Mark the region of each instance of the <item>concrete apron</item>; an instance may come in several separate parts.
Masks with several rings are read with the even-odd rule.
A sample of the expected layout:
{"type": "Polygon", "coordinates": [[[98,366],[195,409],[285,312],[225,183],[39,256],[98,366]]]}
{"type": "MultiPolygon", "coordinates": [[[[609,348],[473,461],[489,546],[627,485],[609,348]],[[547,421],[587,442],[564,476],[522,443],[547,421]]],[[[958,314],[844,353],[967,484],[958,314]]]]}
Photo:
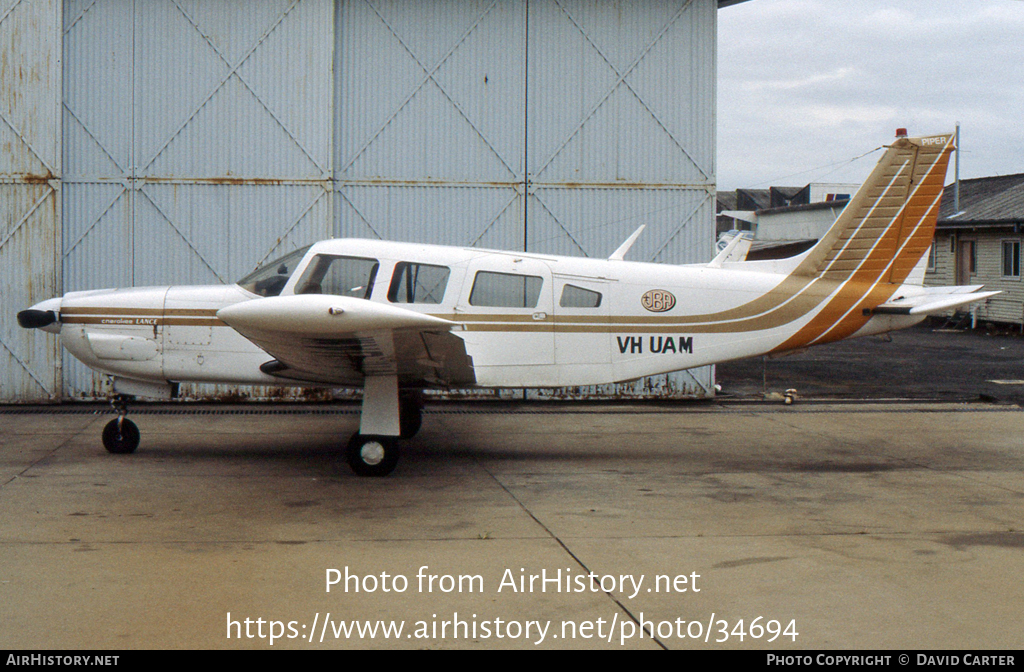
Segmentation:
{"type": "Polygon", "coordinates": [[[386,479],[358,479],[345,466],[339,451],[359,423],[356,414],[136,414],[143,442],[134,456],[107,455],[98,438],[108,415],[0,413],[0,647],[23,649],[222,648],[649,648],[870,649],[1021,648],[1020,614],[1024,609],[1024,413],[1017,409],[959,405],[798,405],[761,404],[512,406],[513,413],[474,404],[429,406],[420,435],[407,444],[396,472],[386,479]]]}

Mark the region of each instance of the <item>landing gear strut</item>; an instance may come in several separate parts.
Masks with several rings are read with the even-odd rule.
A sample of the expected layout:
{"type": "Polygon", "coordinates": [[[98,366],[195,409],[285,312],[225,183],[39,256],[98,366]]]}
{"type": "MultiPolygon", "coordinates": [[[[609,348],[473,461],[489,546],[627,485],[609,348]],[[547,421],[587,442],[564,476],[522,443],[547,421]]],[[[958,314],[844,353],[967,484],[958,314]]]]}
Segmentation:
{"type": "Polygon", "coordinates": [[[126,395],[116,395],[111,401],[111,405],[118,414],[117,418],[109,422],[104,428],[102,435],[103,444],[107,451],[114,454],[129,454],[134,452],[140,443],[140,432],[135,423],[126,418],[128,401],[132,398],[126,395]]]}
{"type": "Polygon", "coordinates": [[[400,455],[399,440],[411,438],[418,432],[422,423],[422,395],[420,389],[399,389],[397,375],[382,376],[367,376],[365,380],[359,431],[349,441],[346,447],[346,460],[354,472],[361,476],[383,477],[395,470],[400,455]]]}
{"type": "Polygon", "coordinates": [[[403,397],[400,403],[399,417],[400,436],[364,435],[358,432],[352,436],[346,447],[346,460],[354,472],[360,476],[384,477],[395,469],[400,457],[399,439],[409,439],[416,435],[422,424],[421,402],[417,399],[403,397]]]}

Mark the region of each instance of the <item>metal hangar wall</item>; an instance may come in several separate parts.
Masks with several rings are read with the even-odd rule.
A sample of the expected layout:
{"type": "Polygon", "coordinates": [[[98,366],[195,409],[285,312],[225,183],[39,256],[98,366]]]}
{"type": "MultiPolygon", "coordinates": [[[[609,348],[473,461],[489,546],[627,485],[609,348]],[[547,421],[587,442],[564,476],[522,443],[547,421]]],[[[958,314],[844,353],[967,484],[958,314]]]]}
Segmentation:
{"type": "MultiPolygon", "coordinates": [[[[703,262],[712,256],[714,226],[716,0],[271,0],[260,2],[181,0],[0,0],[0,223],[0,272],[5,320],[0,321],[0,402],[103,397],[106,381],[58,350],[53,338],[19,329],[12,315],[24,306],[69,291],[117,286],[233,282],[267,259],[324,237],[362,237],[606,257],[641,223],[649,226],[630,254],[630,259],[670,263],[703,262]]],[[[711,367],[630,384],[537,393],[564,396],[701,396],[713,394],[711,367]]],[[[186,387],[193,397],[226,394],[229,387],[186,387]]]]}

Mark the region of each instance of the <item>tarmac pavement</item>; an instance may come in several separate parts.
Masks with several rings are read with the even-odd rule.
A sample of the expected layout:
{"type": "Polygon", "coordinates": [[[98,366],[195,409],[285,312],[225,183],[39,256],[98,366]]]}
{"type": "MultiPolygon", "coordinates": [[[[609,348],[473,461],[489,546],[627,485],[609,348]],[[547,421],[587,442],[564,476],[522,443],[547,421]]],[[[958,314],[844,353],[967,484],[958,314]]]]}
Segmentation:
{"type": "Polygon", "coordinates": [[[356,478],[339,459],[339,447],[358,424],[357,406],[137,406],[142,443],[136,455],[107,455],[99,441],[107,409],[0,409],[0,649],[239,648],[447,648],[894,649],[1020,649],[1024,641],[1019,621],[1024,605],[1024,413],[1017,406],[979,403],[754,403],[724,399],[713,403],[555,404],[434,403],[428,407],[422,432],[408,444],[396,472],[386,479],[356,478]]]}
{"type": "Polygon", "coordinates": [[[874,400],[887,399],[949,401],[982,401],[1024,404],[1024,339],[1018,326],[972,330],[947,330],[926,325],[878,336],[839,341],[776,357],[759,357],[718,365],[716,381],[722,386],[726,398],[760,399],[765,392],[779,394],[790,388],[796,389],[800,395],[816,399],[849,400],[874,400]]]}

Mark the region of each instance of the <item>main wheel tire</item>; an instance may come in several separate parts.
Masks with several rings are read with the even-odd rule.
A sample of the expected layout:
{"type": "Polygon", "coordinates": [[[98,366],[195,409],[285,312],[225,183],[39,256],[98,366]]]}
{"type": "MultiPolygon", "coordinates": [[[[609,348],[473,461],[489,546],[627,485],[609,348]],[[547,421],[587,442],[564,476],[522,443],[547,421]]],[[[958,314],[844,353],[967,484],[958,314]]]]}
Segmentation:
{"type": "Polygon", "coordinates": [[[406,440],[413,438],[418,432],[422,425],[422,411],[420,407],[413,403],[405,403],[400,406],[400,438],[406,440]]]}
{"type": "Polygon", "coordinates": [[[111,420],[104,428],[102,435],[103,444],[107,451],[114,454],[129,454],[134,452],[139,445],[141,436],[138,427],[130,420],[124,418],[111,420]]]}
{"type": "Polygon", "coordinates": [[[394,470],[399,460],[400,453],[397,437],[374,436],[370,434],[366,436],[356,433],[349,441],[346,451],[346,457],[349,465],[356,474],[361,476],[378,477],[386,476],[394,470]]]}

